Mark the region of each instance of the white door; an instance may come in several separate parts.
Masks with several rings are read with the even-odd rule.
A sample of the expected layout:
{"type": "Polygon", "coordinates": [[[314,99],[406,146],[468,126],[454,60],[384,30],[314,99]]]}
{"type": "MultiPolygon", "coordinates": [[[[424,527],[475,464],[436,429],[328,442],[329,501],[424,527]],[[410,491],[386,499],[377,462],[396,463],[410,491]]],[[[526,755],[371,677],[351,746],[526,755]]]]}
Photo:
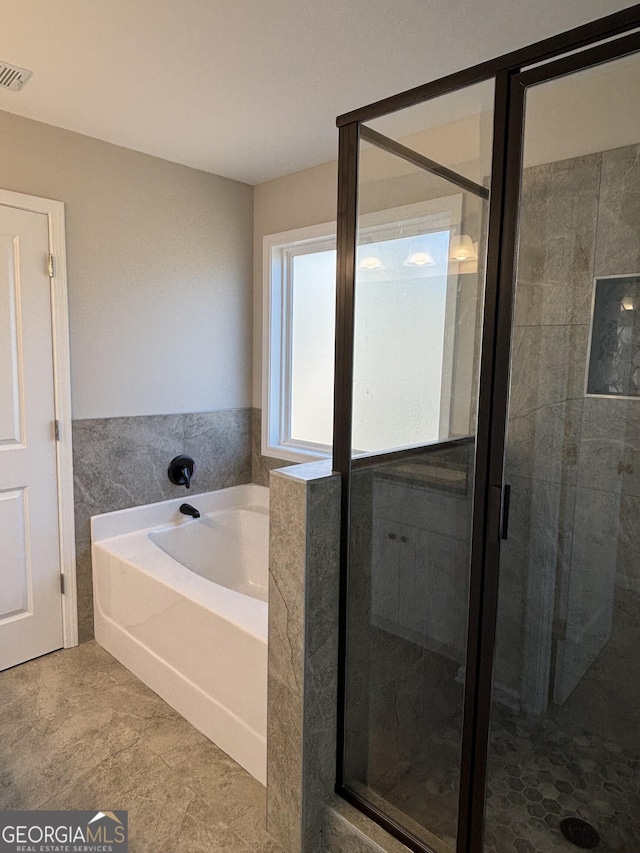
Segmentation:
{"type": "Polygon", "coordinates": [[[63,647],[63,631],[58,511],[58,495],[54,395],[51,289],[47,265],[49,250],[48,218],[46,214],[0,205],[0,670],[63,647]]]}

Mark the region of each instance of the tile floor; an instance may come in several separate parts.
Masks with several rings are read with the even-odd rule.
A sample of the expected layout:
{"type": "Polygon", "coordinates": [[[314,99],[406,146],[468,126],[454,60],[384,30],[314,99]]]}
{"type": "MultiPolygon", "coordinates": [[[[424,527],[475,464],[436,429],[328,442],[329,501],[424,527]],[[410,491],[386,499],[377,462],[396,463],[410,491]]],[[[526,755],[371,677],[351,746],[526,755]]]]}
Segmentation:
{"type": "Polygon", "coordinates": [[[193,727],[92,640],[74,649],[60,651],[0,673],[0,809],[128,809],[131,853],[250,853],[283,853],[265,831],[265,788],[193,727]]]}
{"type": "Polygon", "coordinates": [[[600,737],[586,731],[568,731],[552,719],[530,719],[502,711],[491,740],[492,754],[488,790],[486,850],[492,853],[537,853],[577,853],[579,848],[569,843],[560,832],[559,823],[566,817],[578,817],[597,827],[601,840],[596,850],[609,853],[634,853],[638,848],[640,837],[640,755],[624,751],[616,742],[603,742],[600,737]]]}
{"type": "MultiPolygon", "coordinates": [[[[579,849],[561,836],[560,823],[566,817],[578,817],[595,826],[601,837],[597,850],[603,853],[640,853],[640,751],[638,742],[640,697],[640,666],[637,653],[640,621],[640,597],[627,593],[617,600],[611,638],[563,706],[551,704],[543,716],[515,713],[497,703],[492,708],[485,853],[574,853],[579,849]]],[[[462,688],[454,693],[456,669],[432,663],[425,669],[425,659],[438,657],[395,637],[376,640],[376,675],[382,682],[394,672],[381,702],[373,693],[370,705],[371,727],[367,767],[369,787],[361,783],[361,793],[427,841],[426,827],[438,837],[431,846],[446,853],[455,850],[458,797],[458,769],[462,718],[462,688]],[[414,662],[421,654],[423,670],[416,670],[414,662]],[[434,694],[445,704],[440,709],[434,694]]]]}
{"type": "MultiPolygon", "coordinates": [[[[487,807],[486,853],[577,853],[579,848],[569,843],[561,834],[560,823],[565,817],[579,817],[597,827],[601,840],[597,848],[602,853],[636,853],[640,848],[640,756],[624,752],[617,744],[604,742],[597,736],[564,731],[553,719],[532,720],[502,711],[494,721],[490,747],[491,755],[487,807]]],[[[455,756],[458,732],[452,727],[449,732],[425,740],[392,788],[384,791],[384,798],[401,822],[407,824],[406,814],[411,816],[411,828],[420,836],[425,836],[422,827],[428,827],[447,843],[435,847],[453,852],[457,813],[457,787],[454,774],[446,781],[444,772],[436,779],[434,769],[442,755],[455,756]]]]}

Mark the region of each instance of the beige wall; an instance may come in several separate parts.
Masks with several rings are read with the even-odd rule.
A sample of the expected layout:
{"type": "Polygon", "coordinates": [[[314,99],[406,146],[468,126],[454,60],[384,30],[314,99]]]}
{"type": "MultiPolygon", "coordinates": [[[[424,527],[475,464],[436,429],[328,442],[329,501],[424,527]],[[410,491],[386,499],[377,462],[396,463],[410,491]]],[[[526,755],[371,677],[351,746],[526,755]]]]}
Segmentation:
{"type": "Polygon", "coordinates": [[[0,188],[64,201],[66,209],[73,413],[75,419],[227,409],[250,405],[252,295],[251,291],[252,187],[0,111],[0,134],[3,144],[0,172],[0,188]]]}

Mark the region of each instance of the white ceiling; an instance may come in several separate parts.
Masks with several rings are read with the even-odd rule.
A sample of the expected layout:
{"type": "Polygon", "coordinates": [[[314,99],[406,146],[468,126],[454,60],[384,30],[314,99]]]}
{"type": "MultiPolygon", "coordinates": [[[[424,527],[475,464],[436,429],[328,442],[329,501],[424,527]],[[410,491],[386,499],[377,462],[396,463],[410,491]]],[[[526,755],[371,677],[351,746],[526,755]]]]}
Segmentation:
{"type": "Polygon", "coordinates": [[[337,151],[336,115],[632,5],[628,0],[334,0],[3,0],[0,12],[0,59],[33,70],[33,76],[21,92],[0,91],[1,109],[254,185],[335,158],[337,151]]]}

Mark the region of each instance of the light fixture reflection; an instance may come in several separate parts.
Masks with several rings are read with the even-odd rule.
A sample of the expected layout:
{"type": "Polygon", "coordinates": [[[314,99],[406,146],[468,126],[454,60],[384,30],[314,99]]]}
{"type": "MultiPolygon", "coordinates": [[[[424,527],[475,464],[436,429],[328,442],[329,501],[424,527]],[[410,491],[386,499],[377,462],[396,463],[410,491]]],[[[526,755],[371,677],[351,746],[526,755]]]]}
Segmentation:
{"type": "Polygon", "coordinates": [[[359,267],[363,269],[371,271],[371,270],[382,269],[383,265],[380,258],[373,256],[369,256],[362,259],[359,263],[359,267]]]}
{"type": "Polygon", "coordinates": [[[427,266],[434,266],[436,262],[431,254],[425,251],[411,252],[404,261],[403,264],[406,266],[414,266],[418,267],[427,266]]]}
{"type": "Polygon", "coordinates": [[[477,244],[474,244],[470,236],[464,234],[459,236],[451,238],[449,250],[449,260],[460,262],[477,260],[477,244]]]}
{"type": "Polygon", "coordinates": [[[621,305],[624,310],[630,311],[634,309],[634,301],[632,296],[626,296],[621,300],[621,305]]]}

